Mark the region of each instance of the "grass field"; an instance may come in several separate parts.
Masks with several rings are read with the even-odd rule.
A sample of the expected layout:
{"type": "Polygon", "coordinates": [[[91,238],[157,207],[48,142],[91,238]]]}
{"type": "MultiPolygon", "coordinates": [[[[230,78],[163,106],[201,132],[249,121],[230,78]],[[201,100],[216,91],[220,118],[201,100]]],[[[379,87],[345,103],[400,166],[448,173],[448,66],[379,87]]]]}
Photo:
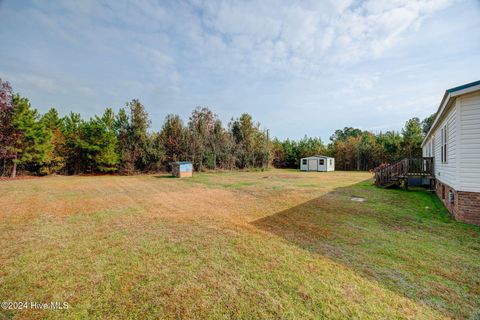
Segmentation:
{"type": "Polygon", "coordinates": [[[451,220],[438,200],[426,191],[383,190],[372,187],[371,174],[354,172],[302,173],[291,170],[273,170],[265,172],[249,172],[196,174],[192,179],[173,179],[166,176],[144,176],[56,177],[0,182],[0,301],[67,301],[70,307],[65,310],[0,310],[0,318],[79,318],[252,319],[256,318],[287,319],[451,319],[468,319],[480,312],[480,229],[451,220]],[[352,196],[364,198],[364,202],[351,201],[352,196]]]}

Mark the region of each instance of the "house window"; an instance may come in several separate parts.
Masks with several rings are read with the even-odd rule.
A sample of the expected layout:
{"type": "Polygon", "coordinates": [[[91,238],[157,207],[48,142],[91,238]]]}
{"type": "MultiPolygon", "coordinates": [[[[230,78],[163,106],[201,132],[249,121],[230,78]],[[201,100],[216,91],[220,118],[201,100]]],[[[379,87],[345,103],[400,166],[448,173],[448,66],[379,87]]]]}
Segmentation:
{"type": "Polygon", "coordinates": [[[447,160],[447,125],[445,125],[441,130],[441,162],[446,164],[447,160]]]}
{"type": "Polygon", "coordinates": [[[307,159],[302,159],[302,165],[307,165],[307,159]]]}
{"type": "Polygon", "coordinates": [[[333,160],[331,158],[329,161],[330,166],[334,165],[333,164],[333,160]]]}
{"type": "Polygon", "coordinates": [[[431,157],[435,157],[435,137],[434,135],[431,141],[431,157]]]}
{"type": "Polygon", "coordinates": [[[319,159],[319,165],[322,165],[323,167],[324,163],[324,159],[319,159]]]}

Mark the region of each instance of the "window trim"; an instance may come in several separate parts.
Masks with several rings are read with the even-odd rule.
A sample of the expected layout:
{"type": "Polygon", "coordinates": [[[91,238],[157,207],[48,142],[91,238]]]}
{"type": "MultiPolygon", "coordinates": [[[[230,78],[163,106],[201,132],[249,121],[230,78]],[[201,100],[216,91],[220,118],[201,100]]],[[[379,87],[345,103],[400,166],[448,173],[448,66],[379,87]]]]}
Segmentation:
{"type": "Polygon", "coordinates": [[[321,165],[321,166],[325,165],[325,159],[319,159],[319,165],[321,165]]]}
{"type": "Polygon", "coordinates": [[[448,133],[447,124],[445,124],[441,129],[441,162],[443,163],[447,163],[448,157],[447,149],[448,147],[448,133]]]}
{"type": "Polygon", "coordinates": [[[302,159],[302,165],[307,165],[308,162],[307,159],[302,159]]]}

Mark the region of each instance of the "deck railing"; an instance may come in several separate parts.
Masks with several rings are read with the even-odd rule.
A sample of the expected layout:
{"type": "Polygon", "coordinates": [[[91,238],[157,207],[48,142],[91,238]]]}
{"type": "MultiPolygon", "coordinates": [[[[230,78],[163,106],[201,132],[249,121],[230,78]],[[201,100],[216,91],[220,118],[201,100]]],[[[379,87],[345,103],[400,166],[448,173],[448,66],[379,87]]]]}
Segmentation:
{"type": "Polygon", "coordinates": [[[407,175],[414,176],[432,176],[434,175],[433,164],[434,166],[433,158],[431,157],[425,157],[421,158],[409,158],[408,160],[407,171],[407,175]]]}
{"type": "Polygon", "coordinates": [[[428,176],[433,177],[434,175],[434,162],[432,157],[425,157],[421,158],[406,158],[399,161],[390,165],[380,168],[375,171],[375,182],[377,186],[384,186],[392,183],[397,182],[408,177],[424,177],[428,176]]]}

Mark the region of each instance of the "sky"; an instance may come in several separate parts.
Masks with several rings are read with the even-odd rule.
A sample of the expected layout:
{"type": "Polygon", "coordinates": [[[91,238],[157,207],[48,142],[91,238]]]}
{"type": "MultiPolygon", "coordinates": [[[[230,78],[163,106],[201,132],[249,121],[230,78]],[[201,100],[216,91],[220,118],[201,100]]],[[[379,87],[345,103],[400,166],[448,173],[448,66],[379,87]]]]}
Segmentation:
{"type": "Polygon", "coordinates": [[[259,1],[158,1],[152,0],[118,1],[44,1],[0,0],[0,78],[11,83],[15,91],[29,98],[33,106],[43,113],[54,105],[63,116],[71,111],[80,113],[86,119],[110,107],[117,110],[135,97],[144,104],[152,122],[152,130],[159,130],[167,113],[179,114],[186,123],[195,106],[208,106],[227,124],[230,119],[247,112],[275,137],[299,139],[305,135],[319,137],[326,141],[336,129],[350,126],[372,131],[400,130],[408,119],[415,116],[422,119],[436,111],[445,89],[480,79],[480,0],[455,1],[451,0],[423,1],[403,0],[259,1]]]}

